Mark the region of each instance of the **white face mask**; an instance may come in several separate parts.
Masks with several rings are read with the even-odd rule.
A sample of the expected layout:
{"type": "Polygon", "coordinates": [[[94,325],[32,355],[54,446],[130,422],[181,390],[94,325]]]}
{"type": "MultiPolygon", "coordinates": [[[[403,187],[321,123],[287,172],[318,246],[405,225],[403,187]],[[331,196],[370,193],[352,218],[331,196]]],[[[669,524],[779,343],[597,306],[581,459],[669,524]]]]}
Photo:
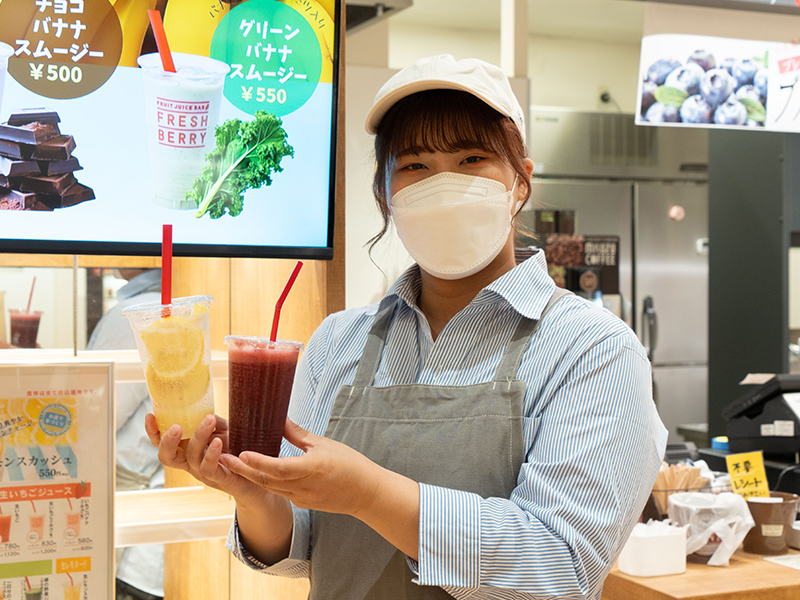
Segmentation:
{"type": "Polygon", "coordinates": [[[512,223],[512,207],[517,178],[509,192],[503,183],[488,178],[445,172],[427,178],[400,190],[391,199],[392,214],[398,234],[406,249],[423,270],[439,278],[451,280],[467,277],[480,271],[498,255],[508,239],[512,223]]]}

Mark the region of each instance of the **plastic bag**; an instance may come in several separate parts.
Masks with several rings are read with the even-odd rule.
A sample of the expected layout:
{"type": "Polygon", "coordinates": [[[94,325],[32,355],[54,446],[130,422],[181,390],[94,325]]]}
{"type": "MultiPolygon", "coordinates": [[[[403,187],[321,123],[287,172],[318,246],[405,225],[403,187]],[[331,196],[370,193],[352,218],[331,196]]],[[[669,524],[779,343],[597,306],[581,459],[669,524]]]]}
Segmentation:
{"type": "Polygon", "coordinates": [[[728,492],[716,494],[697,492],[674,493],[669,497],[668,514],[671,521],[679,525],[687,525],[686,550],[687,555],[695,553],[701,556],[710,556],[708,564],[712,566],[728,566],[730,558],[742,542],[747,533],[755,524],[746,502],[742,496],[728,492]]]}

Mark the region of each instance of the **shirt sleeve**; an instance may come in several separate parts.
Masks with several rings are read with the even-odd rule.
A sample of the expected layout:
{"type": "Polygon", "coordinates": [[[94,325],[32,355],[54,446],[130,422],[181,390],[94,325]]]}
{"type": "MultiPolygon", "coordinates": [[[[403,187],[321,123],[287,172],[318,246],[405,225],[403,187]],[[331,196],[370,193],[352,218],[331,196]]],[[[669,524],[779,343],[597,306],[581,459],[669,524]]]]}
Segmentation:
{"type": "Polygon", "coordinates": [[[420,535],[418,580],[421,585],[438,585],[458,599],[560,597],[599,599],[603,582],[645,505],[661,461],[667,435],[653,404],[649,362],[632,331],[569,349],[557,372],[535,404],[533,414],[526,417],[524,430],[526,457],[510,499],[490,498],[428,485],[420,485],[420,535]]]}
{"type": "Polygon", "coordinates": [[[235,514],[226,542],[226,546],[239,561],[254,570],[267,574],[293,578],[304,578],[309,576],[309,558],[310,520],[309,511],[292,506],[293,518],[293,526],[290,553],[288,557],[272,565],[265,564],[253,557],[242,544],[239,536],[238,519],[235,514]]]}

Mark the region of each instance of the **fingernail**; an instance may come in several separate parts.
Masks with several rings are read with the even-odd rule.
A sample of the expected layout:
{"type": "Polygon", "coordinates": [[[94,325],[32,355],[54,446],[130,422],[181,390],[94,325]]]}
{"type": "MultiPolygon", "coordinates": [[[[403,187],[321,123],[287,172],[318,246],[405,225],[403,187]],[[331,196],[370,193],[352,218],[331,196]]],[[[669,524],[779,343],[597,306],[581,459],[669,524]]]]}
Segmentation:
{"type": "Polygon", "coordinates": [[[209,426],[213,424],[214,419],[212,415],[207,415],[204,419],[204,424],[207,426],[209,426]]]}
{"type": "Polygon", "coordinates": [[[178,427],[177,425],[172,425],[165,434],[171,437],[174,437],[178,435],[178,427]]]}
{"type": "Polygon", "coordinates": [[[244,452],[239,455],[239,459],[245,464],[249,464],[249,454],[245,452],[244,452]]]}

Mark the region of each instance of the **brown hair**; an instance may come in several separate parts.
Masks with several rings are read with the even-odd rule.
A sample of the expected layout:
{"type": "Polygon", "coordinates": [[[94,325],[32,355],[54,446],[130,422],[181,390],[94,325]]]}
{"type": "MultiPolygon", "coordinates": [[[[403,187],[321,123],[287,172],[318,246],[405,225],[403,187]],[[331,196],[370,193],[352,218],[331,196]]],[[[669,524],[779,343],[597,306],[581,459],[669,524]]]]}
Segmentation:
{"type": "Polygon", "coordinates": [[[370,252],[388,230],[391,214],[388,186],[389,175],[397,158],[406,153],[443,151],[450,152],[473,148],[479,148],[492,153],[511,166],[518,176],[518,184],[525,187],[524,200],[520,208],[529,200],[532,186],[525,166],[526,150],[521,133],[512,119],[503,115],[472,94],[456,90],[436,89],[416,93],[402,99],[392,106],[379,123],[375,140],[376,169],[373,181],[373,192],[383,220],[383,226],[380,232],[369,241],[370,252]]]}

